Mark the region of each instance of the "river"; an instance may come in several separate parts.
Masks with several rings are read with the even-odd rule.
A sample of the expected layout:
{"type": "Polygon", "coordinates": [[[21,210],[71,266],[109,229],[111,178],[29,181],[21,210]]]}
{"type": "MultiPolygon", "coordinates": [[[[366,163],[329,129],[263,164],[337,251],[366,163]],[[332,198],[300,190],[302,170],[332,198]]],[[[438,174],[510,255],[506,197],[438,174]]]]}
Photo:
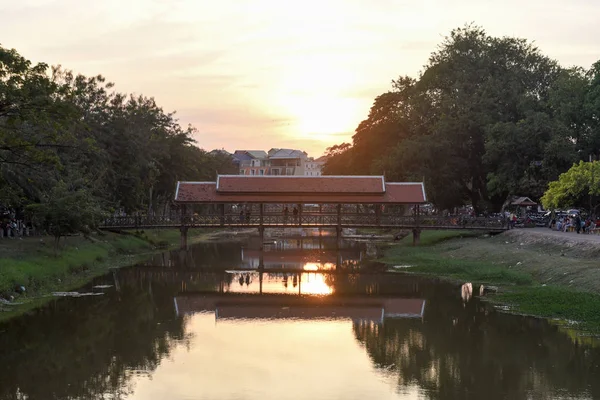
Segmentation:
{"type": "Polygon", "coordinates": [[[199,244],[186,252],[162,253],[142,265],[116,270],[78,291],[98,295],[59,298],[28,315],[0,324],[0,399],[327,399],[579,399],[600,398],[600,348],[572,340],[568,333],[545,320],[505,314],[482,302],[467,287],[404,274],[389,274],[368,260],[375,248],[364,243],[346,242],[340,250],[327,238],[304,238],[261,244],[256,237],[248,241],[199,244]]]}

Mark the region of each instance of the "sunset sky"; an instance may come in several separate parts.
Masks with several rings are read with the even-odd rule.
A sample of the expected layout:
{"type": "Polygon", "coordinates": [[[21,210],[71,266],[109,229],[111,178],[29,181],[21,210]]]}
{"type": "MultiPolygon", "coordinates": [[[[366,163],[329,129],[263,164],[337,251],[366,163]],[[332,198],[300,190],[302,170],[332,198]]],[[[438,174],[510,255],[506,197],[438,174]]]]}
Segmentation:
{"type": "Polygon", "coordinates": [[[0,45],[15,49],[31,60],[57,64],[87,75],[102,74],[116,84],[116,90],[152,96],[167,111],[175,110],[183,126],[190,123],[198,129],[197,140],[199,146],[206,149],[268,149],[272,147],[286,147],[306,150],[311,156],[320,156],[326,147],[349,140],[358,123],[366,117],[374,97],[389,89],[391,80],[401,75],[417,75],[433,50],[453,28],[472,22],[485,28],[490,34],[524,37],[534,41],[546,54],[567,66],[579,65],[587,68],[600,58],[600,23],[600,2],[593,0],[509,0],[499,1],[477,0],[327,0],[294,2],[270,0],[19,0],[0,0],[0,45]]]}

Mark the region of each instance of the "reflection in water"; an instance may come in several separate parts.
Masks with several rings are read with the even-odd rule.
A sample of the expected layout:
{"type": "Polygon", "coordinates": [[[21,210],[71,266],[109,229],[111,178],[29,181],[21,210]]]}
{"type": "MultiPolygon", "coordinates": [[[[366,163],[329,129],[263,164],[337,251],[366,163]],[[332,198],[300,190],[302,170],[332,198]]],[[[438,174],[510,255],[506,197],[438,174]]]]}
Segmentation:
{"type": "Polygon", "coordinates": [[[313,272],[306,272],[290,273],[286,272],[272,273],[260,271],[239,272],[234,270],[225,272],[234,278],[225,278],[227,283],[231,280],[240,282],[238,286],[225,283],[223,292],[249,293],[266,293],[328,295],[333,293],[333,288],[330,284],[332,279],[330,275],[313,272]],[[288,284],[291,279],[292,285],[288,284]]]}
{"type": "Polygon", "coordinates": [[[466,283],[461,286],[461,296],[462,300],[466,303],[467,302],[472,298],[473,292],[472,283],[466,283]]]}
{"type": "Polygon", "coordinates": [[[358,270],[368,251],[368,246],[363,243],[344,242],[340,249],[335,238],[327,237],[305,237],[299,240],[279,239],[265,244],[254,238],[243,244],[235,242],[225,243],[205,243],[195,246],[188,251],[184,252],[175,251],[170,253],[165,253],[155,257],[145,264],[164,267],[218,269],[257,269],[261,268],[273,270],[333,270],[337,269],[350,270],[358,270]]]}
{"type": "Polygon", "coordinates": [[[192,258],[178,259],[179,253],[167,254],[147,266],[123,269],[97,280],[91,285],[112,285],[103,296],[58,299],[39,311],[0,325],[0,399],[175,399],[208,398],[286,399],[312,398],[317,399],[357,398],[364,399],[491,399],[600,398],[600,347],[573,342],[567,334],[543,320],[502,314],[478,301],[471,290],[409,275],[358,273],[352,268],[314,272],[311,264],[321,265],[317,259],[302,261],[309,270],[265,269],[263,273],[247,268],[240,244],[212,244],[194,249],[192,258]]]}

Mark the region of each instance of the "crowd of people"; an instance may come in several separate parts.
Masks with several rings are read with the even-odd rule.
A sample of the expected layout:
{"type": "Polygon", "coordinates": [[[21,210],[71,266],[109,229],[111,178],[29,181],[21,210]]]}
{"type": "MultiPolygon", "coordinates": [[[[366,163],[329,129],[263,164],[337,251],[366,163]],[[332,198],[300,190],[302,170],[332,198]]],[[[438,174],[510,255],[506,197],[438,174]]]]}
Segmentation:
{"type": "Polygon", "coordinates": [[[7,239],[12,239],[31,235],[31,227],[26,225],[23,220],[11,219],[6,219],[4,220],[0,220],[0,239],[9,238],[7,239]]]}
{"type": "Polygon", "coordinates": [[[3,207],[0,206],[0,239],[13,239],[31,235],[33,232],[33,228],[30,222],[25,222],[23,213],[16,210],[3,207]]]}
{"type": "Polygon", "coordinates": [[[600,228],[600,218],[583,218],[578,214],[574,215],[561,215],[555,216],[551,219],[549,227],[550,229],[554,229],[558,231],[567,232],[572,230],[579,234],[580,233],[594,233],[599,226],[600,228]]]}

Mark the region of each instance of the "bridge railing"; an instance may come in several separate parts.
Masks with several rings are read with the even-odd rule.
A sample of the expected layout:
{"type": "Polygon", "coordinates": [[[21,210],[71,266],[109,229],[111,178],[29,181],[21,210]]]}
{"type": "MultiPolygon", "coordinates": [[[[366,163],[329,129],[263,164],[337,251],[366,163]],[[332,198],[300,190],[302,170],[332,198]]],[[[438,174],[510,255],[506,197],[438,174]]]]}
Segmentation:
{"type": "MultiPolygon", "coordinates": [[[[494,217],[425,216],[420,217],[391,214],[355,213],[351,214],[321,213],[305,213],[297,216],[280,213],[270,213],[262,215],[262,225],[267,226],[337,226],[338,222],[343,227],[375,227],[379,226],[386,227],[431,229],[507,229],[507,222],[504,218],[494,217]]],[[[105,228],[126,228],[177,227],[184,225],[192,227],[229,226],[238,226],[242,225],[259,226],[261,222],[261,216],[255,213],[250,215],[228,214],[206,214],[180,217],[180,215],[162,216],[128,216],[107,218],[100,227],[105,228]]]]}

